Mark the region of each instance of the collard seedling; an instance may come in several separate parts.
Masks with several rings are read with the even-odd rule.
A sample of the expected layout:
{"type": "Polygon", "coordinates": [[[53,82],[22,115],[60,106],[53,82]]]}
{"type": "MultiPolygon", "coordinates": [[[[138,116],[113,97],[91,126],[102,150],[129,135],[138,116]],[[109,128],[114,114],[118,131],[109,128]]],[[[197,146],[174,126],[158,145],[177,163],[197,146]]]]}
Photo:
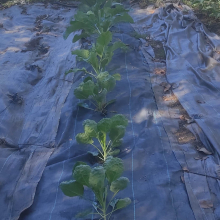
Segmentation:
{"type": "Polygon", "coordinates": [[[79,197],[88,200],[84,195],[85,188],[92,190],[95,195],[96,201],[91,201],[93,209],[89,209],[77,214],[75,217],[78,218],[84,218],[90,215],[99,215],[100,219],[109,220],[111,217],[112,213],[129,205],[131,202],[130,198],[117,199],[115,198],[119,191],[123,190],[128,186],[129,182],[128,178],[124,177],[121,177],[124,169],[122,160],[118,158],[114,158],[109,156],[106,160],[103,166],[99,166],[92,168],[84,162],[77,162],[73,169],[73,180],[68,181],[60,183],[60,188],[65,195],[71,197],[79,197]]]}
{"type": "Polygon", "coordinates": [[[105,118],[101,120],[97,123],[95,121],[91,120],[88,119],[83,122],[84,132],[85,133],[80,133],[76,135],[76,139],[78,143],[83,144],[92,145],[97,151],[98,152],[93,152],[92,151],[93,155],[97,155],[102,161],[106,160],[108,156],[117,156],[120,152],[119,146],[120,147],[122,143],[122,138],[124,137],[126,129],[128,122],[127,118],[124,115],[118,114],[110,118],[105,118]],[[94,140],[97,140],[97,145],[94,144],[94,140]]]}
{"type": "Polygon", "coordinates": [[[81,34],[77,35],[74,36],[73,41],[74,42],[78,41],[79,39],[88,37],[94,34],[99,35],[105,32],[109,31],[112,26],[117,24],[121,22],[126,22],[131,23],[135,22],[133,20],[127,12],[129,11],[125,9],[122,4],[110,1],[105,1],[101,0],[93,1],[89,2],[90,0],[85,4],[84,3],[83,8],[82,10],[78,10],[77,14],[74,16],[74,21],[71,21],[69,26],[64,34],[64,39],[66,39],[70,34],[71,33],[79,30],[83,30],[81,34]]]}
{"type": "MultiPolygon", "coordinates": [[[[121,41],[117,41],[113,43],[111,42],[112,40],[112,32],[108,31],[101,34],[100,35],[97,39],[95,44],[93,44],[91,49],[85,50],[87,49],[82,49],[73,51],[72,54],[76,55],[78,60],[80,61],[84,61],[90,64],[92,67],[96,75],[105,70],[105,68],[109,63],[111,61],[114,54],[114,51],[120,48],[126,50],[127,46],[123,43],[121,41]]],[[[74,69],[72,72],[83,70],[84,69],[74,69]]],[[[90,75],[95,76],[95,75],[91,73],[90,75]]],[[[89,72],[85,72],[88,73],[89,75],[89,72]]]]}
{"type": "Polygon", "coordinates": [[[82,83],[74,90],[75,97],[81,100],[85,100],[85,101],[78,104],[80,106],[91,110],[100,112],[105,115],[106,115],[107,112],[106,107],[111,104],[115,102],[115,99],[109,100],[107,100],[107,94],[112,90],[113,90],[116,84],[116,80],[120,80],[120,74],[116,74],[111,76],[108,72],[101,72],[96,78],[95,83],[92,77],[86,77],[82,83]]]}

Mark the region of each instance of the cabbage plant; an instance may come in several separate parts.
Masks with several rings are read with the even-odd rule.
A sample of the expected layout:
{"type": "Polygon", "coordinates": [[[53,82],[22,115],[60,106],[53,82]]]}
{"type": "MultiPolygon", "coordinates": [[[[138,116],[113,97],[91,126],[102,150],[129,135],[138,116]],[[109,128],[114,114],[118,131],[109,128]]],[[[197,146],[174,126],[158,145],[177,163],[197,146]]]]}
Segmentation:
{"type": "MultiPolygon", "coordinates": [[[[87,50],[85,49],[81,49],[73,51],[72,50],[72,54],[76,55],[78,60],[80,61],[84,61],[90,64],[92,67],[95,73],[98,74],[103,71],[105,70],[105,68],[109,63],[112,59],[115,50],[120,48],[123,49],[127,49],[127,46],[123,43],[121,41],[117,41],[113,43],[111,43],[112,39],[112,33],[109,31],[103,33],[97,38],[96,43],[91,46],[93,47],[87,50]]],[[[81,71],[79,70],[86,71],[84,72],[90,74],[89,72],[84,69],[86,68],[82,69],[75,69],[71,72],[81,71]]]]}
{"type": "Polygon", "coordinates": [[[74,36],[73,41],[74,42],[75,42],[82,38],[85,38],[94,34],[100,35],[101,33],[109,31],[112,26],[117,24],[121,22],[125,22],[132,23],[134,22],[130,15],[126,12],[130,11],[124,8],[122,4],[118,3],[116,3],[110,0],[109,1],[97,0],[95,1],[91,0],[87,0],[87,4],[83,4],[83,10],[78,10],[75,16],[74,17],[74,21],[71,21],[69,26],[64,34],[64,39],[66,39],[70,34],[71,33],[79,30],[83,30],[81,34],[77,35],[74,36]]]}
{"type": "Polygon", "coordinates": [[[110,118],[105,118],[101,120],[97,123],[95,121],[91,120],[88,119],[83,122],[84,132],[85,133],[80,133],[76,135],[76,141],[81,144],[88,144],[93,146],[97,151],[92,153],[94,154],[92,155],[97,155],[102,161],[106,160],[108,156],[114,156],[119,155],[120,151],[119,147],[121,146],[123,138],[125,134],[126,128],[128,124],[128,120],[127,119],[124,115],[118,114],[110,118]],[[94,140],[96,140],[96,142],[94,145],[94,140]]]}
{"type": "Polygon", "coordinates": [[[116,84],[116,80],[120,80],[120,75],[118,74],[111,75],[107,72],[102,72],[96,77],[96,81],[95,83],[92,77],[86,77],[83,82],[79,84],[79,85],[74,91],[74,93],[75,97],[81,100],[85,100],[85,101],[78,104],[80,106],[91,110],[100,112],[105,115],[107,112],[106,107],[117,100],[113,99],[111,100],[107,100],[107,94],[112,90],[113,90],[116,84]]]}
{"type": "Polygon", "coordinates": [[[101,217],[100,219],[109,220],[113,212],[120,209],[124,208],[130,204],[131,202],[130,198],[117,199],[116,196],[118,192],[124,189],[128,186],[129,182],[128,178],[124,177],[121,177],[124,169],[123,163],[121,159],[109,156],[106,160],[103,166],[97,166],[93,168],[83,162],[78,162],[74,165],[72,175],[74,179],[60,183],[60,187],[62,191],[66,196],[73,197],[77,196],[84,199],[89,200],[84,196],[84,192],[86,188],[92,190],[95,195],[96,201],[91,201],[93,209],[89,209],[77,214],[75,217],[78,218],[83,218],[87,216],[92,214],[101,217]]]}

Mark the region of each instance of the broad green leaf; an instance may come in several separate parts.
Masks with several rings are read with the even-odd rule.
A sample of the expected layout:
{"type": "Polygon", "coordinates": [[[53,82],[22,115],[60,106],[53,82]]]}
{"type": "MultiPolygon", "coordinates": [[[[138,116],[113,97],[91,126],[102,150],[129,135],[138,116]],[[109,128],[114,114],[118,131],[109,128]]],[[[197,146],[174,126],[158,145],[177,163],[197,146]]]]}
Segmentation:
{"type": "Polygon", "coordinates": [[[100,73],[97,77],[98,82],[99,86],[103,89],[107,89],[105,90],[110,91],[115,87],[116,83],[116,82],[113,76],[109,75],[109,73],[107,72],[104,72],[100,73]]]}
{"type": "Polygon", "coordinates": [[[125,13],[120,16],[116,16],[114,20],[112,21],[113,25],[114,25],[118,23],[124,22],[129,23],[134,23],[133,19],[132,18],[129,14],[125,13]]]}
{"type": "Polygon", "coordinates": [[[92,144],[94,142],[91,137],[84,133],[80,133],[76,135],[76,141],[81,144],[92,144]]]}
{"type": "Polygon", "coordinates": [[[66,39],[68,38],[68,37],[71,33],[76,31],[82,29],[83,25],[83,23],[79,21],[72,21],[71,24],[72,22],[71,26],[67,27],[67,28],[63,36],[65,40],[66,39]]]}
{"type": "Polygon", "coordinates": [[[86,77],[83,81],[84,83],[90,80],[92,81],[94,79],[91,77],[86,77]]]}
{"type": "Polygon", "coordinates": [[[86,119],[83,123],[85,133],[90,137],[96,137],[97,135],[97,123],[95,121],[87,119],[87,121],[86,119]]]}
{"type": "Polygon", "coordinates": [[[72,173],[73,173],[76,167],[80,165],[88,165],[84,162],[79,161],[75,163],[73,168],[72,173]]]}
{"type": "Polygon", "coordinates": [[[117,140],[119,140],[123,138],[125,134],[126,128],[124,126],[120,125],[118,126],[112,127],[110,132],[109,135],[109,136],[113,143],[117,140]]]}
{"type": "Polygon", "coordinates": [[[104,48],[111,42],[112,38],[112,33],[109,31],[101,33],[99,37],[97,38],[96,45],[96,50],[99,55],[99,56],[103,56],[102,55],[104,51],[104,48]]]}
{"type": "Polygon", "coordinates": [[[74,43],[79,40],[83,38],[86,38],[90,35],[86,32],[84,32],[78,35],[76,34],[73,39],[72,42],[74,43]]]}
{"type": "Polygon", "coordinates": [[[125,116],[121,114],[118,114],[116,115],[111,118],[112,122],[112,127],[114,127],[120,125],[125,126],[125,128],[128,124],[128,120],[125,116]]]}
{"type": "Polygon", "coordinates": [[[93,209],[89,209],[85,210],[81,212],[80,212],[74,217],[77,218],[84,218],[89,215],[93,213],[93,209]]]}
{"type": "Polygon", "coordinates": [[[120,209],[124,208],[130,204],[131,203],[131,199],[129,198],[125,198],[123,199],[119,199],[116,204],[116,209],[120,209]]]}
{"type": "Polygon", "coordinates": [[[125,177],[121,177],[111,183],[110,190],[115,193],[116,193],[124,189],[128,186],[129,182],[129,179],[125,177]]]}
{"type": "Polygon", "coordinates": [[[105,171],[103,167],[101,166],[93,168],[90,174],[89,180],[89,184],[94,193],[95,193],[96,197],[100,204],[102,204],[103,199],[103,195],[105,187],[105,171]]]}
{"type": "Polygon", "coordinates": [[[84,190],[83,185],[74,180],[69,180],[71,181],[62,182],[60,185],[60,187],[62,191],[65,195],[70,197],[79,196],[83,196],[84,192],[84,190]]]}
{"type": "MultiPolygon", "coordinates": [[[[104,70],[107,65],[111,60],[112,56],[107,56],[107,58],[102,59],[101,64],[101,70],[104,70]]],[[[112,53],[112,55],[113,55],[113,54],[112,53]]]]}
{"type": "Polygon", "coordinates": [[[123,139],[118,139],[114,140],[114,143],[112,143],[112,148],[118,147],[121,146],[123,141],[121,140],[123,139]]]}
{"type": "Polygon", "coordinates": [[[80,165],[76,167],[73,173],[73,176],[75,180],[81,184],[89,187],[89,178],[91,171],[91,167],[87,165],[80,165]]]}
{"type": "Polygon", "coordinates": [[[124,43],[120,41],[118,41],[114,42],[115,43],[111,46],[110,50],[111,48],[111,52],[113,52],[118,49],[120,48],[123,49],[127,49],[127,47],[124,43]]]}
{"type": "Polygon", "coordinates": [[[105,173],[106,171],[106,176],[109,182],[111,183],[120,177],[124,170],[123,161],[121,159],[112,157],[113,156],[109,156],[104,163],[105,173]]]}
{"type": "Polygon", "coordinates": [[[116,149],[107,154],[110,156],[114,156],[113,157],[117,156],[120,152],[120,149],[116,149]]]}
{"type": "Polygon", "coordinates": [[[95,14],[91,11],[89,11],[88,10],[87,15],[93,15],[95,14]]]}
{"type": "Polygon", "coordinates": [[[80,50],[75,50],[71,52],[73,53],[71,54],[76,55],[80,58],[84,59],[88,59],[90,54],[89,55],[89,50],[82,49],[80,50]]]}
{"type": "Polygon", "coordinates": [[[88,60],[88,61],[92,66],[96,73],[97,72],[99,71],[99,62],[97,56],[95,52],[91,52],[89,57],[88,60]]]}
{"type": "Polygon", "coordinates": [[[81,99],[88,99],[89,96],[93,94],[93,92],[95,85],[93,81],[89,80],[88,81],[80,83],[78,87],[74,90],[74,96],[75,94],[76,98],[81,99]]]}
{"type": "Polygon", "coordinates": [[[94,98],[95,99],[97,103],[104,104],[106,101],[107,90],[105,89],[102,90],[102,91],[97,94],[94,98]]]}
{"type": "Polygon", "coordinates": [[[112,76],[114,77],[116,81],[120,81],[121,79],[121,75],[119,74],[113,74],[112,76]]]}
{"type": "Polygon", "coordinates": [[[102,24],[103,32],[105,32],[109,30],[111,26],[111,20],[109,19],[110,20],[105,20],[102,24]]]}
{"type": "Polygon", "coordinates": [[[97,127],[98,131],[101,131],[105,133],[109,132],[111,127],[111,119],[107,118],[105,118],[101,120],[97,123],[97,127]]]}

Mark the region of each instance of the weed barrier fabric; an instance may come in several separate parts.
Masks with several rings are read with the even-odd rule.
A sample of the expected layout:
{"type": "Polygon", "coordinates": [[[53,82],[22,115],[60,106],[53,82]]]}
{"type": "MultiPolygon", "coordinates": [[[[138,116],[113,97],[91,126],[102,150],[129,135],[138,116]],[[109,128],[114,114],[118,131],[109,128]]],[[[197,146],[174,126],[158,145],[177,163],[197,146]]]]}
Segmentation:
{"type": "MultiPolygon", "coordinates": [[[[113,214],[112,219],[141,220],[145,219],[154,220],[162,219],[164,220],[177,219],[181,220],[219,219],[219,181],[215,172],[217,156],[214,152],[203,160],[195,160],[194,157],[198,156],[197,150],[189,143],[182,145],[176,140],[173,131],[178,128],[178,121],[174,109],[170,109],[162,102],[161,98],[164,94],[160,82],[168,82],[164,75],[160,76],[153,74],[154,68],[164,66],[159,62],[154,62],[154,50],[150,47],[144,47],[145,43],[131,35],[135,31],[130,24],[122,24],[113,28],[114,40],[121,40],[128,45],[129,49],[126,53],[120,50],[117,51],[107,69],[111,74],[120,73],[122,78],[117,84],[115,90],[110,93],[109,99],[116,98],[117,102],[109,106],[107,118],[113,116],[116,112],[124,115],[130,120],[119,157],[123,159],[125,166],[124,176],[130,178],[130,186],[120,193],[119,198],[130,197],[133,203],[126,208],[113,214]]],[[[64,195],[59,187],[60,182],[71,179],[73,164],[79,160],[95,166],[96,162],[87,151],[93,151],[90,147],[77,144],[75,138],[76,134],[83,131],[82,122],[86,119],[100,120],[104,115],[77,107],[78,102],[73,93],[75,87],[85,78],[81,73],[71,74],[65,77],[63,73],[75,65],[75,59],[69,52],[80,45],[72,43],[72,36],[65,41],[60,38],[67,20],[74,15],[74,11],[62,13],[65,18],[59,30],[60,41],[66,45],[65,49],[61,47],[60,42],[50,41],[57,50],[56,58],[57,72],[45,71],[52,79],[48,82],[53,82],[55,74],[58,82],[63,83],[60,88],[43,84],[35,88],[37,95],[41,92],[44,97],[52,88],[54,92],[54,97],[45,97],[46,102],[41,102],[44,98],[36,99],[34,103],[39,107],[35,112],[41,115],[43,122],[39,125],[36,114],[31,120],[31,113],[30,108],[26,112],[19,110],[30,126],[37,126],[39,130],[28,129],[27,135],[22,134],[23,146],[18,140],[16,132],[11,132],[10,123],[1,123],[2,142],[1,149],[1,167],[0,174],[1,182],[0,195],[1,219],[37,220],[74,220],[77,213],[91,207],[91,203],[76,197],[71,198],[64,195]],[[57,100],[54,104],[57,114],[48,110],[47,112],[54,120],[48,120],[48,116],[45,112],[53,99],[57,100]],[[48,126],[50,127],[48,132],[42,131],[39,136],[35,134],[48,126]],[[4,138],[7,134],[10,138],[4,138]]],[[[135,8],[131,11],[136,22],[133,27],[137,30],[143,23],[138,23],[138,16],[142,16],[141,21],[149,21],[155,27],[150,31],[153,33],[160,28],[163,19],[157,22],[157,16],[145,12],[141,13],[135,8]]],[[[188,130],[196,137],[202,141],[207,149],[212,146],[207,135],[197,124],[188,124],[188,130]]],[[[18,95],[14,99],[19,101],[19,96],[23,97],[22,106],[29,102],[33,102],[33,94],[29,100],[17,90],[9,92],[12,96],[16,91],[18,95]]],[[[86,189],[86,197],[93,201],[95,196],[86,189]]],[[[96,215],[85,218],[96,220],[100,219],[96,215]]],[[[1,103],[7,103],[7,96],[1,95],[4,99],[1,103]]],[[[13,107],[11,111],[17,109],[16,103],[12,102],[13,107]]],[[[67,9],[60,8],[61,11],[54,11],[54,15],[67,9]]],[[[17,6],[8,10],[20,10],[17,6]]],[[[20,83],[19,79],[16,86],[18,90],[20,83]]],[[[77,66],[84,67],[82,63],[78,63],[77,66]]],[[[83,47],[88,46],[84,42],[83,47]]],[[[5,119],[10,120],[9,115],[5,119]]],[[[48,9],[52,10],[49,4],[48,9]]],[[[45,14],[45,10],[40,12],[45,14]]],[[[30,72],[26,75],[30,77],[30,72]]]]}
{"type": "MultiPolygon", "coordinates": [[[[131,14],[135,21],[134,28],[140,31],[142,35],[148,35],[147,40],[143,39],[142,51],[149,64],[151,71],[152,86],[163,123],[171,144],[172,149],[184,172],[183,180],[185,184],[190,204],[196,219],[220,219],[219,162],[219,153],[220,147],[219,136],[220,132],[219,121],[219,109],[220,64],[220,37],[208,31],[187,6],[168,4],[163,8],[156,9],[151,6],[146,9],[139,9],[135,7],[131,10],[131,14]],[[187,112],[190,119],[187,126],[185,124],[186,129],[193,133],[197,143],[194,147],[190,142],[179,145],[180,139],[175,137],[176,129],[176,120],[171,111],[172,109],[168,108],[166,102],[172,96],[171,92],[162,98],[158,91],[163,83],[167,83],[172,89],[173,94],[177,97],[181,105],[187,112]],[[156,55],[148,43],[150,38],[157,42],[162,42],[166,55],[166,60],[160,60],[156,59],[156,55]],[[161,66],[167,68],[165,76],[155,75],[155,69],[161,68],[161,66]]],[[[180,113],[176,116],[180,118],[180,113]]]]}
{"type": "Polygon", "coordinates": [[[70,75],[64,79],[64,73],[67,68],[71,68],[75,63],[75,59],[70,52],[73,49],[78,47],[78,43],[72,44],[70,39],[65,42],[62,36],[66,26],[68,25],[70,18],[76,11],[52,6],[46,7],[37,3],[36,5],[20,6],[14,6],[8,9],[0,11],[0,64],[1,68],[0,73],[0,175],[0,219],[3,220],[9,219],[14,220],[19,218],[21,212],[29,207],[33,202],[37,184],[40,180],[45,167],[49,158],[54,150],[55,138],[57,133],[60,117],[62,107],[71,88],[71,83],[74,78],[70,75]]]}

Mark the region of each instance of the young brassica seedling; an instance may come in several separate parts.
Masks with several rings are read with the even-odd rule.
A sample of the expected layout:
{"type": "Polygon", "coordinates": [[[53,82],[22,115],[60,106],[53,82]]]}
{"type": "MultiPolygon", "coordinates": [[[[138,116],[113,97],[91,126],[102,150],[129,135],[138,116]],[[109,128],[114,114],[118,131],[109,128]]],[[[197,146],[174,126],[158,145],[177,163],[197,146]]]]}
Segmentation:
{"type": "Polygon", "coordinates": [[[100,112],[105,115],[107,112],[106,107],[110,104],[116,101],[114,99],[107,101],[106,97],[109,91],[113,90],[116,84],[116,80],[120,80],[120,74],[115,74],[111,76],[108,72],[101,72],[96,78],[96,82],[94,82],[92,77],[86,77],[82,83],[80,83],[78,87],[74,90],[74,94],[77,98],[81,100],[85,100],[89,101],[92,106],[91,108],[86,102],[82,102],[78,104],[80,106],[91,110],[100,112]]]}
{"type": "Polygon", "coordinates": [[[80,10],[77,13],[74,17],[75,20],[70,22],[71,25],[69,26],[64,34],[64,39],[66,39],[70,34],[71,33],[79,30],[83,30],[83,32],[79,35],[75,35],[73,39],[73,42],[75,42],[82,38],[85,38],[94,34],[99,35],[105,32],[109,31],[112,26],[121,22],[125,22],[132,23],[134,22],[130,15],[127,13],[129,10],[124,9],[123,5],[118,3],[115,3],[111,1],[102,1],[98,0],[93,3],[94,1],[87,4],[89,5],[84,5],[84,11],[80,10]]]}
{"type": "Polygon", "coordinates": [[[119,191],[123,190],[128,186],[129,182],[128,178],[124,177],[121,177],[124,169],[123,163],[121,159],[109,156],[106,160],[103,166],[99,166],[92,168],[84,162],[77,162],[73,169],[73,180],[68,181],[60,183],[60,187],[62,191],[66,196],[73,197],[78,196],[87,200],[84,196],[84,187],[87,187],[92,190],[95,195],[97,201],[91,201],[93,208],[77,214],[75,218],[83,218],[89,215],[100,215],[101,219],[108,220],[111,218],[112,213],[129,205],[131,202],[130,198],[118,199],[115,198],[119,191]]]}
{"type": "Polygon", "coordinates": [[[77,59],[81,61],[85,61],[91,65],[96,74],[90,73],[84,68],[82,69],[74,69],[72,72],[82,71],[95,77],[101,72],[105,70],[105,68],[109,63],[112,59],[115,50],[120,48],[123,49],[127,49],[127,46],[123,43],[121,41],[117,41],[113,43],[111,43],[112,39],[112,33],[109,31],[102,33],[97,39],[95,44],[93,44],[91,49],[85,50],[87,49],[82,49],[73,51],[72,54],[77,55],[77,59]]]}
{"type": "Polygon", "coordinates": [[[118,155],[120,152],[119,146],[120,147],[122,143],[122,138],[124,137],[126,128],[128,124],[128,120],[127,119],[124,115],[118,114],[110,118],[105,118],[101,120],[97,123],[95,121],[91,120],[88,119],[83,122],[84,132],[85,133],[80,133],[76,135],[76,140],[78,143],[85,144],[89,144],[93,146],[97,151],[94,155],[98,155],[101,160],[104,161],[106,160],[108,156],[114,156],[118,155]],[[99,146],[95,145],[93,139],[96,139],[99,145],[99,146]]]}

